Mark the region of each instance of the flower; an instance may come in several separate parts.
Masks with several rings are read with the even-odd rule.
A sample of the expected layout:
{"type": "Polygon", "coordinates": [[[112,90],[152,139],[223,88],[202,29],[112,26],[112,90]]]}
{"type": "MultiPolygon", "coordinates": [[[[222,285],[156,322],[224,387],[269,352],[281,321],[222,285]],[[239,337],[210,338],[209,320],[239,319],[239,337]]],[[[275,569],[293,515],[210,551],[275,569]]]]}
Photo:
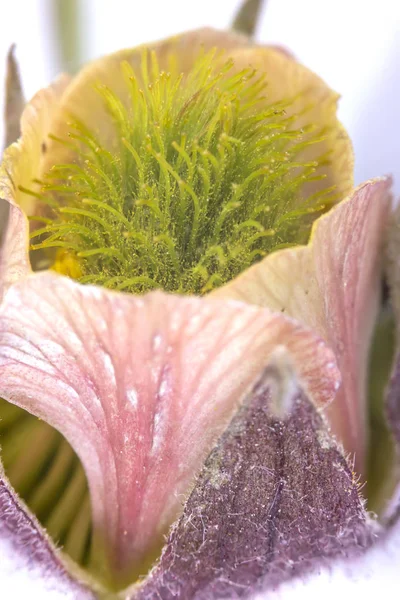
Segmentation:
{"type": "MultiPolygon", "coordinates": [[[[335,559],[369,562],[379,532],[364,508],[357,477],[364,476],[367,444],[366,385],[368,351],[379,306],[383,243],[390,214],[389,178],[375,179],[353,190],[351,143],[335,116],[337,97],[316,76],[279,49],[256,46],[242,36],[202,29],[146,48],[124,51],[90,64],[74,80],[64,76],[35,96],[22,115],[21,138],[4,153],[0,189],[9,211],[0,257],[0,386],[4,426],[3,457],[6,468],[0,485],[0,546],[3,574],[21,570],[50,593],[85,599],[121,591],[125,598],[216,598],[264,594],[335,559]],[[75,562],[59,551],[11,487],[6,476],[75,562]],[[349,466],[348,454],[355,456],[357,476],[349,466]],[[90,491],[91,520],[83,467],[90,491]]],[[[394,529],[381,535],[378,544],[399,533],[394,529]]]]}

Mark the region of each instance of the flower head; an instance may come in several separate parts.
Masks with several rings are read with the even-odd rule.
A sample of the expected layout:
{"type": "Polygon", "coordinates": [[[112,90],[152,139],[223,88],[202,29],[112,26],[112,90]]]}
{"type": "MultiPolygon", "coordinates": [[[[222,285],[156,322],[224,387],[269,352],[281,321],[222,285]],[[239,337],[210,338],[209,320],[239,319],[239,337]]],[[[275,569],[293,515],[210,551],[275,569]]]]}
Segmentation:
{"type": "Polygon", "coordinates": [[[390,212],[389,180],[381,178],[353,190],[350,140],[335,117],[337,97],[317,77],[279,49],[256,46],[243,36],[200,30],[147,47],[118,53],[90,64],[74,80],[64,77],[32,99],[21,119],[22,137],[5,152],[0,188],[9,210],[0,256],[0,395],[3,401],[3,462],[11,483],[65,551],[88,572],[72,570],[85,587],[68,576],[65,556],[55,550],[35,520],[29,526],[28,513],[3,477],[0,500],[8,508],[0,525],[0,534],[25,561],[33,530],[39,537],[29,565],[54,573],[59,587],[84,598],[124,588],[146,573],[159,557],[168,531],[170,535],[156,567],[139,587],[127,588],[125,598],[218,598],[234,593],[244,596],[273,587],[324,560],[362,553],[374,540],[357,483],[339,444],[355,457],[358,473],[364,474],[367,441],[366,400],[367,356],[378,308],[382,262],[382,245],[390,212]],[[14,534],[18,514],[27,543],[14,534]]]}

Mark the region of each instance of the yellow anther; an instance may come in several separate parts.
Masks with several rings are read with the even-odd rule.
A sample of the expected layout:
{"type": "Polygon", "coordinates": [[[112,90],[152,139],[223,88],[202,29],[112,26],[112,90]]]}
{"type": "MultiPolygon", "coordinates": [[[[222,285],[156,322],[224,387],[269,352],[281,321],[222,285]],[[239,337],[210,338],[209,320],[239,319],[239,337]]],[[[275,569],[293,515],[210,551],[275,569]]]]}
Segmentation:
{"type": "Polygon", "coordinates": [[[78,259],[75,254],[70,251],[63,249],[57,251],[55,260],[52,269],[58,273],[69,277],[73,279],[78,279],[83,275],[80,263],[78,259]]]}

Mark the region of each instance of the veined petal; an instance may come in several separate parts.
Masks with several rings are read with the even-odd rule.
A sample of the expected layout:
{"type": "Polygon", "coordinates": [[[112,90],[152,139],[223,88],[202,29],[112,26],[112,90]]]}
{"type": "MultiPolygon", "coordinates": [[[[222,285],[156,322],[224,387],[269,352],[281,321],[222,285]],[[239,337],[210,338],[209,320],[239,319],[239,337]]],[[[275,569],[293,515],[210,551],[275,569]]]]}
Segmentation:
{"type": "Polygon", "coordinates": [[[62,561],[60,554],[53,545],[34,517],[28,512],[9,485],[0,466],[0,593],[2,598],[12,598],[23,600],[30,598],[84,600],[94,600],[95,596],[87,587],[73,578],[62,561]]]}
{"type": "Polygon", "coordinates": [[[283,315],[236,302],[172,296],[156,292],[142,297],[113,293],[99,288],[81,286],[65,278],[50,274],[37,274],[12,286],[4,299],[0,314],[0,396],[39,416],[63,433],[78,454],[86,470],[91,494],[96,547],[120,582],[131,579],[134,567],[139,572],[162,544],[162,537],[179,511],[193,478],[213,444],[225,427],[245,392],[277,346],[286,347],[302,380],[321,404],[333,398],[338,385],[338,374],[331,351],[312,333],[283,315]]]}
{"type": "Polygon", "coordinates": [[[137,600],[192,598],[200,599],[245,598],[257,590],[267,590],[270,594],[286,580],[319,568],[335,557],[354,557],[364,551],[374,539],[373,529],[368,522],[353,473],[337,446],[327,433],[323,420],[288,368],[284,364],[268,366],[208,458],[179,521],[172,530],[159,563],[138,590],[133,588],[131,598],[137,600]],[[286,414],[276,417],[276,404],[287,405],[286,414]]]}
{"type": "Polygon", "coordinates": [[[284,312],[313,328],[334,350],[342,376],[343,383],[333,403],[327,408],[326,413],[333,431],[344,445],[347,452],[354,454],[358,471],[363,473],[367,433],[367,423],[365,407],[366,395],[366,372],[369,344],[376,315],[380,288],[382,244],[389,208],[389,195],[390,179],[380,179],[362,184],[349,198],[315,223],[309,246],[276,252],[251,268],[229,284],[212,294],[216,297],[233,298],[284,312]]]}

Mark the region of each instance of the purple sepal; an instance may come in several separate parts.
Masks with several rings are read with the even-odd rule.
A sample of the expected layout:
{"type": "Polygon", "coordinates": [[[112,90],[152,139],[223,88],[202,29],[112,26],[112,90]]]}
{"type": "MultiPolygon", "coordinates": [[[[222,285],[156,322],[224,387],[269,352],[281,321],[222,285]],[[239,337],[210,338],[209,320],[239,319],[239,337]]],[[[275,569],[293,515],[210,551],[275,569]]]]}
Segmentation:
{"type": "Polygon", "coordinates": [[[84,585],[78,582],[69,574],[51,543],[34,517],[30,515],[18,498],[0,471],[0,598],[15,598],[21,600],[35,598],[54,600],[59,598],[75,600],[93,600],[97,597],[84,585]]]}
{"type": "Polygon", "coordinates": [[[182,516],[171,533],[159,564],[132,598],[136,600],[149,600],[154,598],[188,600],[207,600],[223,598],[243,598],[259,590],[274,589],[288,579],[310,572],[333,558],[356,557],[373,542],[374,535],[366,520],[366,514],[358,493],[357,481],[342,454],[330,437],[320,416],[312,403],[296,385],[292,387],[292,410],[285,420],[274,418],[272,391],[276,389],[276,370],[272,367],[267,369],[209,457],[187,502],[182,516]]]}

